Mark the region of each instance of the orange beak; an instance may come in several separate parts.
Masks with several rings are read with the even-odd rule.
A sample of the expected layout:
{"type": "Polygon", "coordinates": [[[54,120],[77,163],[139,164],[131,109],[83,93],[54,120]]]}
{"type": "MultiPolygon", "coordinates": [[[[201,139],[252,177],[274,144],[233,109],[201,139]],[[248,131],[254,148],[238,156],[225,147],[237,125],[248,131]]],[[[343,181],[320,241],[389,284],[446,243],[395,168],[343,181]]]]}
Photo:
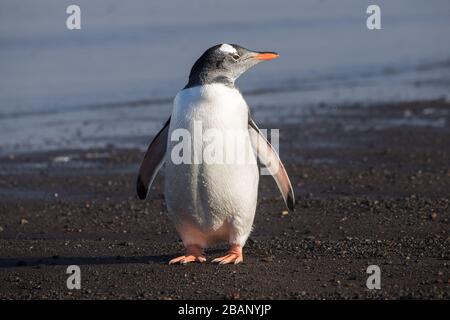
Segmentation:
{"type": "Polygon", "coordinates": [[[261,60],[265,61],[274,59],[279,57],[280,56],[276,53],[272,52],[261,52],[263,53],[258,53],[255,57],[257,60],[261,60]]]}

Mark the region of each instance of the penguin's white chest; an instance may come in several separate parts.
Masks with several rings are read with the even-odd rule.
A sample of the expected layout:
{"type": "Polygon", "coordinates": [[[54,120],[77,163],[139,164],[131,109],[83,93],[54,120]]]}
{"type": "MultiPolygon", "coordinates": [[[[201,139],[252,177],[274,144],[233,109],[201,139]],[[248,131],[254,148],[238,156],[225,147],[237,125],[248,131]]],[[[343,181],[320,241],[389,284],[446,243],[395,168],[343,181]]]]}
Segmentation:
{"type": "Polygon", "coordinates": [[[258,183],[258,169],[248,133],[248,106],[239,91],[221,84],[212,84],[190,88],[180,91],[175,99],[170,125],[166,163],[165,195],[170,217],[176,224],[186,220],[205,232],[216,231],[229,224],[241,224],[244,229],[251,228],[256,208],[258,183]]]}

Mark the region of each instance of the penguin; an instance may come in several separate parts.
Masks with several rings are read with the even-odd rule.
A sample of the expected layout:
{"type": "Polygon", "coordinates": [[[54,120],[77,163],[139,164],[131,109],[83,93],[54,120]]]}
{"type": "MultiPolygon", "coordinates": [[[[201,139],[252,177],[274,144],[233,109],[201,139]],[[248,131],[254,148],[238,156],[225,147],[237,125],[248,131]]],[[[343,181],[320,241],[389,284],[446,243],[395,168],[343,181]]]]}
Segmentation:
{"type": "Polygon", "coordinates": [[[170,260],[169,264],[184,264],[192,262],[206,262],[205,249],[217,244],[226,243],[230,246],[226,255],[213,259],[212,263],[227,264],[237,264],[243,261],[243,248],[252,230],[257,204],[259,176],[259,169],[257,160],[266,167],[275,180],[288,209],[294,211],[295,201],[293,189],[285,169],[276,151],[267,140],[251,117],[249,108],[240,91],[235,85],[236,79],[246,71],[261,62],[278,58],[278,53],[252,51],[238,45],[222,43],[207,49],[194,64],[190,72],[187,85],[175,96],[172,114],[150,144],[140,166],[137,181],[137,194],[140,199],[145,199],[154,178],[165,162],[165,197],[169,218],[173,222],[185,248],[185,254],[170,260]],[[214,154],[222,155],[218,161],[202,161],[206,155],[202,153],[192,156],[192,150],[205,150],[212,147],[216,147],[214,154]],[[190,143],[185,144],[186,148],[180,152],[181,138],[184,132],[191,136],[190,143]],[[206,139],[200,135],[207,131],[216,133],[216,139],[206,139]],[[238,155],[246,161],[238,161],[233,158],[238,155]],[[230,155],[233,161],[224,161],[230,155]],[[192,132],[199,128],[200,134],[192,132]],[[234,142],[233,148],[226,148],[234,142]]]}

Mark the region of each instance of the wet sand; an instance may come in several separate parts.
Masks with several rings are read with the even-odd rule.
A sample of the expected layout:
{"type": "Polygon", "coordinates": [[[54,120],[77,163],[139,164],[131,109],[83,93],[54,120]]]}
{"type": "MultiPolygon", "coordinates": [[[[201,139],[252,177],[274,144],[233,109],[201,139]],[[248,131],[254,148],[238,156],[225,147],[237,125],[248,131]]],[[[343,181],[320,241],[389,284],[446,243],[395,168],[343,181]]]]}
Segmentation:
{"type": "MultiPolygon", "coordinates": [[[[69,150],[8,156],[0,159],[0,299],[309,299],[324,298],[373,299],[424,298],[446,299],[450,298],[450,239],[449,234],[450,208],[450,104],[443,101],[425,101],[372,106],[348,105],[314,108],[306,112],[301,122],[281,126],[281,156],[294,184],[298,204],[295,213],[283,214],[284,206],[272,177],[262,177],[254,231],[245,248],[244,264],[219,266],[211,264],[167,265],[169,259],[182,253],[182,246],[166,215],[161,174],[157,179],[147,202],[139,201],[135,194],[136,172],[144,152],[134,149],[114,149],[69,150]],[[79,265],[82,273],[82,289],[69,291],[66,287],[67,265],[79,265]],[[381,267],[381,290],[368,290],[366,268],[374,264],[381,267]]],[[[208,261],[225,252],[226,246],[207,250],[208,261]]],[[[277,123],[262,123],[263,128],[280,128],[277,123]]]]}

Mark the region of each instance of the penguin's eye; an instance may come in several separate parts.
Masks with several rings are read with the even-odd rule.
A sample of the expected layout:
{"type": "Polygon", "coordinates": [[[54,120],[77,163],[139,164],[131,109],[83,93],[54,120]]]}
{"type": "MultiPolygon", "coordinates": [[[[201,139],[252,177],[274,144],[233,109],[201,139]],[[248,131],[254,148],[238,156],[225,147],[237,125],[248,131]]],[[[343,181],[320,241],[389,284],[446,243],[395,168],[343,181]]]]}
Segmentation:
{"type": "Polygon", "coordinates": [[[241,57],[237,54],[233,54],[232,57],[234,60],[237,60],[241,57]]]}

